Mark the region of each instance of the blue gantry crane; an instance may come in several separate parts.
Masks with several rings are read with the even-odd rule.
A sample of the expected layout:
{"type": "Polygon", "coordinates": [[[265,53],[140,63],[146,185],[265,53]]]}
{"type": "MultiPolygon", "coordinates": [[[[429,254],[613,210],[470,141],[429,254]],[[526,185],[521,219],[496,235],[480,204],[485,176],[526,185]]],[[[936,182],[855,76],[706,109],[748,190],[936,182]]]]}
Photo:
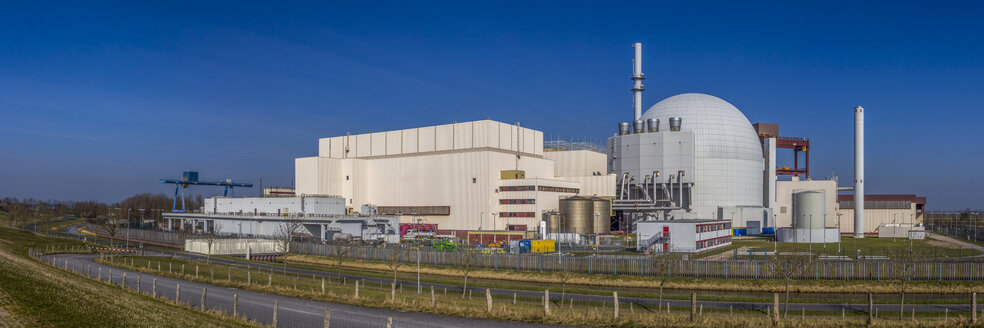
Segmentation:
{"type": "Polygon", "coordinates": [[[229,196],[232,192],[234,187],[243,187],[250,188],[254,186],[250,183],[246,183],[234,182],[230,179],[221,182],[199,181],[199,173],[196,171],[184,171],[181,179],[160,179],[160,184],[174,184],[176,185],[174,202],[172,206],[172,212],[180,213],[186,211],[184,199],[184,189],[188,189],[192,185],[216,186],[220,186],[224,187],[224,196],[229,196]],[[180,197],[182,208],[178,210],[177,205],[180,197]]]}

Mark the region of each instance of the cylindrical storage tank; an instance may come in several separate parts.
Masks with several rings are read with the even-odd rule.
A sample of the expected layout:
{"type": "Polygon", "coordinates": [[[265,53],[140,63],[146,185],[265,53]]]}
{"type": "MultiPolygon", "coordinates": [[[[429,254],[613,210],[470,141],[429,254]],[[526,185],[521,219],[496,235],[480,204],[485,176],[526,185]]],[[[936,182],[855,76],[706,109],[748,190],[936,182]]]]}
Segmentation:
{"type": "Polygon", "coordinates": [[[620,122],[619,124],[618,122],[618,127],[619,135],[626,135],[630,133],[630,123],[626,122],[620,122]]]}
{"type": "Polygon", "coordinates": [[[560,212],[545,212],[543,215],[543,221],[546,221],[547,229],[547,233],[560,233],[561,226],[561,216],[560,212]]]}
{"type": "Polygon", "coordinates": [[[670,131],[680,131],[682,123],[682,119],[678,117],[670,117],[669,120],[670,131]]]}
{"type": "Polygon", "coordinates": [[[593,221],[594,205],[591,199],[577,196],[561,199],[559,205],[562,218],[561,224],[564,228],[562,229],[564,233],[591,234],[594,226],[593,221]]]}
{"type": "Polygon", "coordinates": [[[651,118],[647,120],[647,124],[648,132],[658,132],[659,130],[659,120],[657,119],[651,118]]]}
{"type": "Polygon", "coordinates": [[[792,227],[796,229],[825,229],[825,194],[817,191],[801,191],[793,194],[793,199],[792,206],[793,214],[792,227]]]}
{"type": "Polygon", "coordinates": [[[601,234],[610,232],[611,218],[611,201],[607,199],[598,197],[591,197],[593,204],[593,234],[601,234]]]}
{"type": "Polygon", "coordinates": [[[636,120],[634,121],[634,125],[633,127],[634,133],[643,133],[645,129],[645,122],[642,120],[636,120]]]}

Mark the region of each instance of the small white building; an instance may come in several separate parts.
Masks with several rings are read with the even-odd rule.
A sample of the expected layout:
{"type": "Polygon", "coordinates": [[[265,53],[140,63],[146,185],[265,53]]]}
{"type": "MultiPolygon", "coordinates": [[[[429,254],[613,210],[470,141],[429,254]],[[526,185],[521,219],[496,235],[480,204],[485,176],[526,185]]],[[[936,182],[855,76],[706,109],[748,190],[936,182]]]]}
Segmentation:
{"type": "Polygon", "coordinates": [[[732,233],[732,224],[730,220],[710,220],[688,219],[686,220],[674,220],[646,221],[636,223],[637,239],[639,250],[652,250],[660,252],[673,252],[696,253],[731,245],[732,233]]]}

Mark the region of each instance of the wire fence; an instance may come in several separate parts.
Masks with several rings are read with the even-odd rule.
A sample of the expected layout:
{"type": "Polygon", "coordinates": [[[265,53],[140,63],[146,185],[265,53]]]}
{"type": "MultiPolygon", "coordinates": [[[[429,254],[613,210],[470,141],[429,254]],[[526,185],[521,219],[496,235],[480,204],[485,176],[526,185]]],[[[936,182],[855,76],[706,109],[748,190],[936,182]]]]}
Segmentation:
{"type": "Polygon", "coordinates": [[[984,243],[984,226],[959,224],[932,224],[925,227],[929,230],[961,239],[978,243],[984,243]]]}
{"type": "MultiPolygon", "coordinates": [[[[420,263],[426,265],[453,267],[465,267],[469,265],[478,268],[504,270],[650,276],[665,275],[673,277],[712,278],[781,279],[781,275],[775,267],[777,261],[761,260],[666,260],[668,269],[658,270],[661,261],[651,256],[615,256],[609,255],[587,256],[566,256],[562,254],[484,254],[465,252],[447,252],[424,250],[403,251],[402,256],[394,256],[395,249],[384,247],[352,246],[306,243],[295,243],[291,248],[292,253],[330,257],[341,255],[346,258],[374,261],[391,261],[395,259],[406,263],[420,263]]],[[[911,273],[911,281],[984,281],[984,263],[930,261],[907,263],[896,261],[821,261],[815,260],[805,264],[793,275],[795,279],[808,280],[860,280],[877,281],[897,279],[903,269],[911,273]]]]}
{"type": "MultiPolygon", "coordinates": [[[[668,270],[657,270],[658,265],[652,256],[632,255],[612,255],[572,256],[561,254],[485,254],[466,252],[450,252],[420,249],[420,264],[450,267],[470,267],[503,270],[649,276],[664,275],[675,277],[709,278],[780,279],[780,275],[772,268],[775,264],[767,258],[752,256],[745,258],[736,255],[730,260],[669,260],[668,270]]],[[[875,260],[836,261],[812,261],[793,276],[802,280],[855,280],[880,281],[897,279],[897,274],[905,263],[882,258],[875,260]]],[[[910,263],[911,269],[907,267],[913,281],[984,281],[984,263],[952,259],[942,260],[933,259],[910,263]]],[[[392,247],[357,245],[337,245],[312,242],[294,242],[290,251],[296,254],[335,257],[338,246],[345,249],[340,253],[344,258],[372,261],[391,261],[394,256],[392,247]]],[[[184,235],[175,232],[129,229],[131,242],[146,242],[171,245],[183,245],[184,235]]],[[[399,261],[403,263],[417,263],[418,251],[405,251],[399,261]]],[[[867,259],[890,255],[886,250],[864,249],[867,259]]],[[[85,225],[90,231],[105,232],[95,225],[85,225]]],[[[116,236],[118,241],[124,237],[116,236]]]]}

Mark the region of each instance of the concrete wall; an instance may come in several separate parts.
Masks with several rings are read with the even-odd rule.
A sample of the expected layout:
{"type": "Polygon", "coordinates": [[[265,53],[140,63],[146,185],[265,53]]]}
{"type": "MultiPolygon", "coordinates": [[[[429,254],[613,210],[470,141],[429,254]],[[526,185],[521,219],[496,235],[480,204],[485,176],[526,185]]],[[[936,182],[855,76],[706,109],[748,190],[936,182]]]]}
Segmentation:
{"type": "MultiPolygon", "coordinates": [[[[251,254],[269,254],[282,253],[283,247],[276,240],[248,238],[240,239],[215,239],[211,247],[211,255],[246,255],[247,251],[251,254]]],[[[190,252],[202,254],[209,254],[209,249],[207,240],[203,239],[187,239],[185,242],[184,250],[190,252]]]]}
{"type": "MultiPolygon", "coordinates": [[[[554,161],[531,155],[517,158],[515,153],[493,148],[482,148],[381,157],[365,159],[313,157],[295,159],[295,175],[298,194],[323,194],[338,195],[346,198],[346,206],[355,209],[367,204],[382,206],[451,206],[450,216],[439,216],[401,217],[401,222],[412,223],[419,219],[426,223],[438,224],[441,229],[489,229],[494,221],[494,229],[503,229],[508,224],[527,224],[531,226],[536,223],[527,219],[490,219],[489,214],[499,212],[499,196],[496,192],[499,185],[501,171],[517,169],[525,171],[525,177],[533,179],[552,179],[554,175],[554,161]]],[[[578,187],[576,182],[563,181],[556,183],[578,187]]],[[[557,200],[542,200],[546,206],[557,200]]]]}
{"type": "Polygon", "coordinates": [[[484,148],[490,148],[530,154],[539,156],[543,154],[543,136],[542,132],[509,124],[488,120],[466,122],[383,132],[377,132],[319,139],[319,156],[333,158],[359,158],[414,154],[421,153],[484,148]]]}
{"type": "Polygon", "coordinates": [[[543,153],[544,158],[554,161],[554,168],[555,174],[559,177],[586,176],[591,176],[599,173],[604,175],[607,174],[607,155],[593,151],[587,150],[576,150],[572,151],[551,151],[543,153]]]}
{"type": "Polygon", "coordinates": [[[308,196],[301,196],[297,197],[241,197],[237,198],[225,197],[211,197],[204,200],[203,213],[250,213],[274,215],[278,214],[293,214],[302,213],[306,214],[337,215],[345,214],[344,199],[339,198],[308,196]]]}
{"type": "MultiPolygon", "coordinates": [[[[864,233],[874,233],[880,225],[893,223],[908,224],[913,221],[917,225],[922,223],[922,215],[916,215],[915,203],[912,203],[910,209],[865,209],[864,218],[864,233]]],[[[837,213],[841,215],[841,233],[853,233],[853,219],[854,209],[848,208],[846,209],[839,209],[837,213]]]]}

